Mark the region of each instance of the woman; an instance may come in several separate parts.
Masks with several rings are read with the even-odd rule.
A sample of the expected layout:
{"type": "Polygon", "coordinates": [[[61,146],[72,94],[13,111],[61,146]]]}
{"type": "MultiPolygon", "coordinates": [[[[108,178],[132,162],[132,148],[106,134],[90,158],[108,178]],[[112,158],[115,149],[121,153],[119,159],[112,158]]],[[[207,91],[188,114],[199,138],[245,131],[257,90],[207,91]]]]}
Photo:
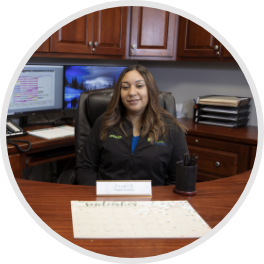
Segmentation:
{"type": "Polygon", "coordinates": [[[174,184],[176,175],[176,162],[183,159],[184,153],[188,153],[185,135],[186,128],[179,124],[173,116],[159,106],[158,95],[159,93],[154,79],[150,72],[144,67],[139,65],[133,65],[125,69],[119,77],[115,87],[113,96],[109,104],[105,113],[97,119],[92,129],[82,150],[79,161],[76,167],[76,176],[79,184],[88,185],[95,185],[96,180],[152,180],[152,186],[157,185],[174,184]]]}

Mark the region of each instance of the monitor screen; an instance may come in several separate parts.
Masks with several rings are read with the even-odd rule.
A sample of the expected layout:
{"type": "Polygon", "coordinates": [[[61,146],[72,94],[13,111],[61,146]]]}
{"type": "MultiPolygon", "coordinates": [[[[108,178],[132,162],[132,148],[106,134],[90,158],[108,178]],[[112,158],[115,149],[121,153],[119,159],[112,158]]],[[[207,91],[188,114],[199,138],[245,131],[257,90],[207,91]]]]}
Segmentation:
{"type": "Polygon", "coordinates": [[[57,111],[63,109],[63,66],[30,65],[26,65],[22,71],[17,81],[12,94],[9,105],[8,111],[8,115],[21,116],[33,115],[39,112],[57,111]]]}
{"type": "Polygon", "coordinates": [[[118,78],[121,73],[126,67],[102,66],[65,66],[64,83],[64,109],[76,109],[78,105],[78,101],[81,93],[87,91],[109,88],[113,88],[118,78]]]}

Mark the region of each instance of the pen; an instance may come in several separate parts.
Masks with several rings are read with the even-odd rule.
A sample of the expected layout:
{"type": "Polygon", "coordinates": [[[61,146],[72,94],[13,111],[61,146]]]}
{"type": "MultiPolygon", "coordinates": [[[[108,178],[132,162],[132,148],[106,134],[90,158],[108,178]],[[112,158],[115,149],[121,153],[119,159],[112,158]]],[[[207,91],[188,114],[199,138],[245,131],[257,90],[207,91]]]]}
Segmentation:
{"type": "Polygon", "coordinates": [[[188,160],[188,153],[185,153],[184,156],[184,166],[187,166],[188,160]]]}
{"type": "Polygon", "coordinates": [[[195,154],[193,154],[189,160],[187,164],[187,166],[190,166],[192,163],[195,156],[195,154]]]}
{"type": "Polygon", "coordinates": [[[192,162],[191,166],[195,166],[197,161],[199,157],[197,155],[192,162]]]}

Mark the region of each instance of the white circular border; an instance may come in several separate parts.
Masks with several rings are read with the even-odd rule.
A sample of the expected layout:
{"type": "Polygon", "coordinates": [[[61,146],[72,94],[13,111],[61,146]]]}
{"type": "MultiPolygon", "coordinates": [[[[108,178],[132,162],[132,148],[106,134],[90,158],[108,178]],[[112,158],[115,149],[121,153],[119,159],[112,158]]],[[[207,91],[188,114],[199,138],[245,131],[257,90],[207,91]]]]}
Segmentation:
{"type": "MultiPolygon", "coordinates": [[[[253,80],[246,66],[234,48],[216,31],[202,20],[182,10],[166,5],[158,3],[142,1],[135,1],[133,5],[132,3],[127,1],[118,1],[116,2],[106,3],[87,8],[68,17],[58,23],[44,34],[29,50],[23,58],[14,73],[6,94],[6,99],[3,105],[1,119],[2,129],[5,125],[8,106],[14,85],[21,71],[28,60],[39,46],[53,33],[67,23],[83,15],[103,9],[119,6],[146,6],[166,10],[180,15],[190,19],[210,32],[229,50],[242,70],[248,82],[253,95],[257,111],[258,127],[258,131],[263,131],[263,116],[259,97],[253,80]]],[[[80,247],[63,238],[54,231],[49,228],[35,213],[29,205],[20,191],[15,180],[10,166],[6,148],[6,138],[3,133],[1,136],[2,149],[2,153],[5,166],[11,184],[17,196],[28,213],[38,224],[43,229],[49,234],[63,244],[76,251],[87,256],[106,261],[116,263],[135,263],[134,259],[122,258],[116,258],[98,254],[80,247]]],[[[253,170],[252,171],[251,176],[243,193],[228,215],[210,232],[201,238],[185,247],[169,253],[153,257],[145,258],[137,258],[137,263],[146,263],[168,259],[182,254],[194,248],[203,243],[214,235],[227,224],[228,221],[234,216],[245,200],[256,178],[257,172],[259,168],[263,147],[263,138],[262,134],[258,133],[258,148],[253,170]]]]}

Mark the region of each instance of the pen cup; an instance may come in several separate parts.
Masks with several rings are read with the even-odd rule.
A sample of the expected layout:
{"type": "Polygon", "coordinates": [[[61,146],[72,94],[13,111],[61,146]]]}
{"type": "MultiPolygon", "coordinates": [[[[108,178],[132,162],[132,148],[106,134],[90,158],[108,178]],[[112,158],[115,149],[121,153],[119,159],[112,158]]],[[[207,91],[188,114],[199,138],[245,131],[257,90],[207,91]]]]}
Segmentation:
{"type": "Polygon", "coordinates": [[[196,186],[197,172],[197,164],[194,166],[186,166],[178,164],[177,163],[176,172],[176,183],[174,188],[173,189],[174,192],[181,195],[189,196],[193,196],[197,194],[196,186]]]}

